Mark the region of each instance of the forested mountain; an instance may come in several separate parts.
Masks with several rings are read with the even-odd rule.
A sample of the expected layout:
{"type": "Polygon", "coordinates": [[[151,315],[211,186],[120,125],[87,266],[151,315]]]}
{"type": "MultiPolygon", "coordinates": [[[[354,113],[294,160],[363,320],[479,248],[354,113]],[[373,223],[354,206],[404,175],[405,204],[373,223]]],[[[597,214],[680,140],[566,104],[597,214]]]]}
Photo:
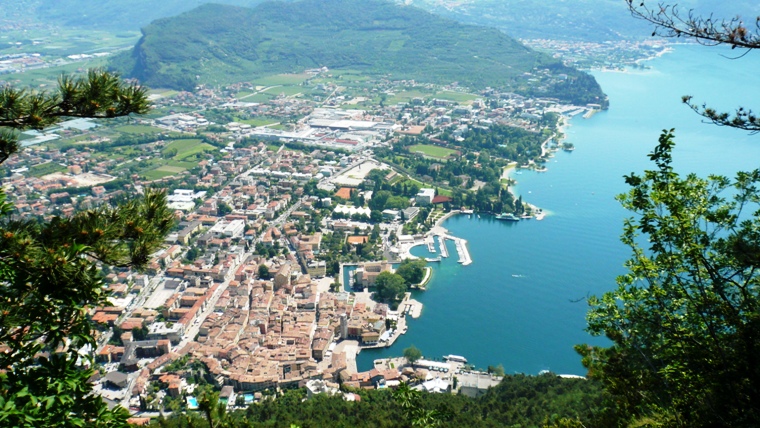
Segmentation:
{"type": "Polygon", "coordinates": [[[435,83],[457,82],[472,87],[516,87],[524,73],[539,67],[576,77],[578,71],[562,66],[557,60],[528,48],[498,30],[461,24],[418,9],[379,0],[306,0],[296,3],[266,2],[253,9],[223,5],[204,5],[176,17],[157,20],[143,29],[143,36],[132,52],[126,52],[113,61],[113,66],[125,76],[136,77],[149,86],[187,88],[199,83],[217,84],[248,80],[266,74],[297,72],[316,67],[357,70],[365,73],[435,83]]]}

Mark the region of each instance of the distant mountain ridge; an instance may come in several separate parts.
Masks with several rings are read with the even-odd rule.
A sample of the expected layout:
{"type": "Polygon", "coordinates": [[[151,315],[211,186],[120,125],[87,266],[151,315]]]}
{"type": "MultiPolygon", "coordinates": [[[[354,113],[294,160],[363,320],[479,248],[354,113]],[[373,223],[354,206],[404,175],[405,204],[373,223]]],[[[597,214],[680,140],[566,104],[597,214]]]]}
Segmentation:
{"type": "MultiPolygon", "coordinates": [[[[628,39],[644,39],[650,37],[653,27],[649,23],[632,17],[629,12],[625,0],[555,0],[548,2],[544,0],[464,0],[452,1],[430,0],[404,0],[409,4],[464,23],[494,27],[502,30],[513,37],[589,41],[601,42],[628,39]]],[[[707,17],[711,14],[716,18],[729,19],[741,15],[746,22],[753,22],[760,13],[760,3],[755,0],[661,0],[662,3],[671,5],[676,4],[684,15],[690,10],[707,17]]],[[[655,0],[646,0],[650,7],[656,8],[659,2],[655,0]]]]}
{"type": "MultiPolygon", "coordinates": [[[[573,76],[588,76],[563,65],[557,60],[528,48],[496,29],[465,25],[436,16],[417,8],[402,6],[384,0],[306,0],[294,3],[266,2],[253,9],[208,3],[176,17],[157,20],[143,29],[143,36],[134,49],[115,58],[111,65],[126,76],[138,78],[149,86],[187,88],[199,83],[218,84],[249,80],[262,75],[295,72],[317,67],[352,69],[376,75],[389,75],[394,79],[412,79],[434,83],[458,82],[473,87],[512,87],[520,76],[537,66],[573,76]]],[[[596,96],[602,96],[601,91],[591,77],[595,88],[596,96]]]]}
{"type": "MultiPolygon", "coordinates": [[[[593,41],[600,41],[648,37],[651,32],[651,26],[630,16],[623,0],[556,0],[549,2],[545,0],[462,0],[452,1],[430,0],[394,0],[400,3],[416,6],[426,10],[464,23],[494,27],[504,31],[513,37],[526,38],[548,38],[593,41]]],[[[137,30],[157,19],[181,14],[203,4],[214,3],[246,7],[254,7],[266,0],[99,0],[95,8],[92,0],[25,0],[24,8],[38,19],[63,26],[113,30],[137,30]]],[[[748,22],[753,22],[760,13],[760,3],[754,0],[680,0],[665,2],[678,4],[685,12],[693,7],[697,13],[706,14],[714,13],[714,17],[729,18],[740,15],[748,22]]],[[[12,0],[0,0],[1,5],[12,0]]]]}

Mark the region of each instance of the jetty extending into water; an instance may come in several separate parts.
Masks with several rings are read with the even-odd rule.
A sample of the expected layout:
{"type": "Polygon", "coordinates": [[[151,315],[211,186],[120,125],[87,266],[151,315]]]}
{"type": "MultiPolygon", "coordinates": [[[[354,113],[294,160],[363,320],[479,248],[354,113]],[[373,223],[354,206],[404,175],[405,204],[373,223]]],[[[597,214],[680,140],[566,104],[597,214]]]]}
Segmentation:
{"type": "Polygon", "coordinates": [[[425,238],[425,242],[430,253],[436,253],[433,236],[432,235],[425,238]]]}
{"type": "Polygon", "coordinates": [[[423,258],[428,261],[437,262],[450,256],[445,241],[446,239],[454,241],[459,258],[458,262],[465,266],[473,263],[468,249],[467,240],[450,235],[447,229],[440,225],[444,220],[451,216],[459,213],[458,211],[449,213],[445,216],[437,221],[436,225],[423,237],[419,236],[410,241],[400,242],[397,247],[398,256],[400,260],[409,258],[414,259],[421,258],[411,254],[411,249],[416,246],[425,245],[430,253],[436,254],[435,238],[437,235],[440,251],[439,255],[436,257],[423,258]]]}
{"type": "Polygon", "coordinates": [[[448,250],[445,243],[445,239],[442,235],[437,235],[440,249],[440,257],[447,258],[449,255],[448,250]]]}
{"type": "Polygon", "coordinates": [[[448,257],[448,250],[445,243],[446,239],[454,241],[459,258],[457,261],[463,265],[468,265],[472,263],[472,260],[467,247],[467,242],[465,239],[449,235],[447,230],[440,226],[435,226],[431,232],[431,236],[437,236],[439,241],[439,245],[441,249],[441,257],[448,257]]]}
{"type": "Polygon", "coordinates": [[[456,245],[457,251],[459,255],[459,258],[458,262],[465,266],[471,264],[472,262],[469,252],[467,248],[467,241],[461,238],[450,237],[450,239],[454,240],[456,245]]]}

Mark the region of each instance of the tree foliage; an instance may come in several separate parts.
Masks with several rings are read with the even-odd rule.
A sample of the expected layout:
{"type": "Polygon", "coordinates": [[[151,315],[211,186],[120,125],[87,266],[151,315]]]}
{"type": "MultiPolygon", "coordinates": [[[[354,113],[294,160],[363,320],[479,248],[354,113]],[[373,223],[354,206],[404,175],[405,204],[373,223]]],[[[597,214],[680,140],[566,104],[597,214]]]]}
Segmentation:
{"type": "Polygon", "coordinates": [[[414,260],[405,258],[395,272],[405,280],[407,286],[421,283],[424,277],[427,262],[423,259],[418,259],[414,260]]]}
{"type": "Polygon", "coordinates": [[[403,355],[409,363],[409,364],[413,365],[422,358],[422,354],[420,350],[413,345],[403,350],[403,355]]]}
{"type": "Polygon", "coordinates": [[[376,292],[374,293],[379,300],[394,302],[400,300],[403,296],[407,289],[406,283],[403,277],[397,274],[386,271],[379,273],[375,281],[376,292]]]}
{"type": "MultiPolygon", "coordinates": [[[[604,412],[601,401],[601,388],[597,382],[580,379],[564,379],[552,374],[537,376],[506,376],[501,382],[476,399],[463,395],[425,393],[403,386],[394,391],[388,389],[354,391],[361,397],[361,401],[347,401],[342,395],[330,396],[322,393],[305,400],[305,390],[288,390],[274,400],[266,400],[251,405],[247,410],[227,413],[226,427],[287,427],[293,424],[303,427],[355,428],[360,427],[385,428],[407,428],[413,426],[435,426],[459,428],[545,427],[614,427],[602,418],[604,412]]],[[[166,421],[154,421],[151,426],[168,428],[193,426],[209,427],[208,420],[197,414],[173,415],[166,421]]]]}
{"type": "Polygon", "coordinates": [[[614,344],[608,348],[577,347],[591,376],[601,379],[618,404],[623,416],[659,420],[673,426],[758,426],[760,419],[760,273],[760,170],[737,173],[734,179],[718,176],[702,179],[693,174],[681,177],[672,168],[673,130],[663,132],[657,147],[650,156],[657,168],[641,175],[631,174],[625,178],[631,190],[618,199],[636,216],[626,220],[622,240],[633,252],[626,265],[629,273],[618,278],[618,289],[589,299],[588,330],[595,335],[606,335],[614,344]]]}
{"type": "MultiPolygon", "coordinates": [[[[97,265],[138,269],[145,266],[151,253],[157,250],[174,223],[172,212],[166,206],[166,197],[162,191],[146,190],[143,195],[115,207],[106,205],[78,213],[70,217],[54,217],[49,221],[19,220],[13,216],[13,206],[0,190],[0,347],[0,366],[4,369],[0,374],[0,425],[9,426],[120,426],[125,424],[126,412],[120,406],[110,411],[99,396],[92,394],[92,385],[89,380],[94,373],[92,351],[97,345],[93,336],[94,327],[87,315],[90,308],[107,304],[108,295],[97,265]]],[[[17,130],[40,129],[67,117],[113,117],[146,112],[147,102],[144,88],[125,84],[114,75],[100,71],[91,71],[85,78],[73,79],[65,76],[60,79],[58,91],[52,94],[25,91],[7,87],[0,90],[0,163],[18,150],[17,130]]]]}
{"type": "Polygon", "coordinates": [[[91,70],[85,78],[72,78],[64,75],[59,79],[57,91],[51,94],[14,88],[10,86],[0,87],[0,163],[4,162],[9,156],[18,150],[18,135],[16,131],[30,129],[39,130],[56,123],[66,117],[109,118],[147,112],[149,105],[145,89],[133,84],[126,84],[115,75],[99,70],[91,70]]]}

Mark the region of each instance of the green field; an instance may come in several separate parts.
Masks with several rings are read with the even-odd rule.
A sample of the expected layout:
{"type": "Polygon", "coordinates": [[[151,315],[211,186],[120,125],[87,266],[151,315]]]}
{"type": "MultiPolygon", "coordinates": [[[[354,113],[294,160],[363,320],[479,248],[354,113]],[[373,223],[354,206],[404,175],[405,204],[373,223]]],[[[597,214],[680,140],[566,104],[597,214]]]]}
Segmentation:
{"type": "Polygon", "coordinates": [[[206,143],[199,139],[184,139],[172,141],[162,151],[163,154],[170,150],[175,149],[177,150],[177,154],[172,159],[181,161],[198,153],[210,150],[214,150],[214,147],[206,143]]]}
{"type": "Polygon", "coordinates": [[[435,98],[445,100],[454,101],[460,103],[467,103],[475,100],[481,97],[477,96],[477,95],[459,92],[449,91],[443,91],[435,94],[435,98]]]}
{"type": "Polygon", "coordinates": [[[171,173],[178,173],[182,172],[187,169],[186,168],[174,166],[167,165],[163,166],[162,166],[155,169],[157,171],[163,171],[171,173]]]}
{"type": "Polygon", "coordinates": [[[57,172],[62,172],[67,171],[66,167],[61,165],[54,162],[48,162],[46,163],[40,164],[33,166],[29,169],[29,174],[35,177],[39,177],[57,172]]]}
{"type": "Polygon", "coordinates": [[[432,145],[425,145],[419,144],[407,147],[410,153],[421,153],[426,156],[436,158],[443,159],[447,159],[452,155],[456,153],[456,151],[451,149],[436,146],[432,145]]]}
{"type": "Polygon", "coordinates": [[[258,93],[250,96],[244,99],[245,102],[260,103],[264,103],[268,102],[273,99],[276,95],[267,93],[263,92],[265,93],[258,93]]]}
{"type": "Polygon", "coordinates": [[[304,88],[300,86],[277,86],[266,90],[264,93],[270,94],[274,96],[278,96],[281,94],[288,96],[292,96],[304,92],[304,88]]]}
{"type": "Polygon", "coordinates": [[[81,76],[87,69],[103,67],[106,65],[107,58],[95,58],[95,59],[73,63],[62,66],[44,68],[2,76],[3,80],[17,87],[28,87],[48,90],[57,87],[58,78],[63,74],[81,76]]]}
{"type": "Polygon", "coordinates": [[[115,130],[123,133],[132,134],[156,134],[164,132],[164,130],[150,126],[146,125],[123,125],[115,128],[115,130]]]}
{"type": "Polygon", "coordinates": [[[432,94],[416,90],[411,90],[409,91],[403,91],[398,93],[391,97],[387,98],[385,104],[390,105],[399,103],[404,102],[408,102],[417,97],[423,98],[428,98],[432,94]]]}
{"type": "Polygon", "coordinates": [[[177,92],[179,91],[168,89],[154,89],[149,91],[149,94],[155,94],[163,96],[161,97],[169,98],[179,93],[177,92]]]}
{"type": "Polygon", "coordinates": [[[253,81],[256,85],[266,86],[283,85],[297,85],[303,82],[309,78],[309,74],[278,74],[280,75],[275,75],[258,78],[253,81]]]}
{"type": "Polygon", "coordinates": [[[198,162],[193,162],[174,160],[169,160],[166,164],[167,167],[172,167],[182,169],[190,169],[196,166],[198,162]]]}
{"type": "Polygon", "coordinates": [[[160,167],[155,169],[143,171],[140,175],[144,177],[148,180],[155,180],[159,179],[176,174],[176,172],[168,171],[160,169],[165,167],[160,167]]]}
{"type": "Polygon", "coordinates": [[[202,143],[191,148],[174,157],[175,160],[184,161],[191,157],[195,155],[203,152],[217,150],[212,146],[206,143],[202,143]]]}
{"type": "Polygon", "coordinates": [[[251,118],[253,119],[238,120],[239,123],[247,124],[255,127],[264,126],[276,123],[278,123],[278,120],[273,118],[251,118]]]}
{"type": "Polygon", "coordinates": [[[162,159],[155,162],[161,164],[160,166],[143,170],[140,174],[149,180],[156,180],[168,176],[177,174],[196,166],[198,162],[192,159],[195,155],[203,152],[216,150],[216,148],[206,143],[199,139],[185,139],[172,141],[162,151],[163,154],[175,149],[178,153],[168,160],[162,159]]]}

